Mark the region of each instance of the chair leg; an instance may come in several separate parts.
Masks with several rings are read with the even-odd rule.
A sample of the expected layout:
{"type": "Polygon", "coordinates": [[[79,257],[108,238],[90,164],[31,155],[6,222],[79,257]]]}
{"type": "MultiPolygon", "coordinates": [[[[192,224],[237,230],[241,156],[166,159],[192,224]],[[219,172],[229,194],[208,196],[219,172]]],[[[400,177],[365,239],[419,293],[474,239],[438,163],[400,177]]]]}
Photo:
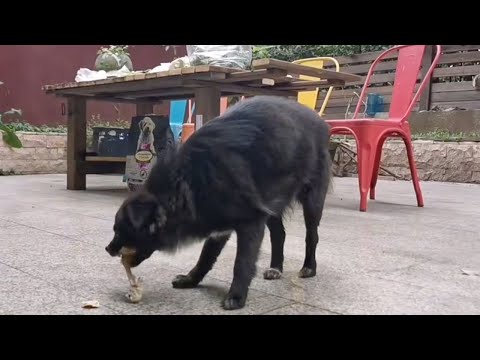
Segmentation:
{"type": "Polygon", "coordinates": [[[360,211],[365,212],[367,211],[367,199],[372,177],[372,169],[373,165],[374,157],[376,150],[375,144],[363,144],[357,142],[357,167],[359,183],[360,193],[360,211]]]}
{"type": "Polygon", "coordinates": [[[370,188],[370,198],[371,200],[375,200],[375,190],[378,178],[382,152],[384,143],[387,137],[383,137],[385,138],[380,139],[377,146],[374,160],[373,169],[370,188]]]}
{"type": "Polygon", "coordinates": [[[413,145],[410,139],[408,138],[403,138],[404,142],[406,146],[409,163],[411,174],[413,184],[416,195],[418,207],[422,207],[424,206],[424,202],[422,192],[420,186],[416,165],[414,158],[413,145]]]}

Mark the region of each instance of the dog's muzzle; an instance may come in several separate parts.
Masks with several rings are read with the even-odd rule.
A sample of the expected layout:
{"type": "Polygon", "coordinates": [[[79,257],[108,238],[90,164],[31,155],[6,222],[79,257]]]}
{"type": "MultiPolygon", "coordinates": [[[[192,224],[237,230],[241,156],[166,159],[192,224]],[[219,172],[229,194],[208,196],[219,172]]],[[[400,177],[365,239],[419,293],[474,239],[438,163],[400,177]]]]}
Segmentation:
{"type": "Polygon", "coordinates": [[[120,254],[119,252],[120,250],[121,249],[114,246],[111,246],[114,244],[109,244],[109,245],[105,247],[105,249],[109,255],[111,255],[112,257],[119,256],[120,254]]]}

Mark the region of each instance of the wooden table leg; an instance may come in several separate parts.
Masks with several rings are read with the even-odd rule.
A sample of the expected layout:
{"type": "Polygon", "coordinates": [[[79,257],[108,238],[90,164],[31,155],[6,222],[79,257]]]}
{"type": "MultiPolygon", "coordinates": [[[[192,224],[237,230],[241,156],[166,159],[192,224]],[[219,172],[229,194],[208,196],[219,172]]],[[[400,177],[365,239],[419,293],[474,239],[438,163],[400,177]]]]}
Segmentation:
{"type": "MultiPolygon", "coordinates": [[[[203,124],[216,117],[220,115],[220,106],[221,92],[216,88],[199,88],[195,90],[195,115],[203,115],[203,124]]],[[[194,118],[191,120],[195,120],[195,116],[194,118]]]]}
{"type": "Polygon", "coordinates": [[[154,113],[154,104],[152,103],[140,103],[136,104],[136,112],[137,116],[140,116],[154,113]]]}
{"type": "Polygon", "coordinates": [[[67,136],[67,189],[72,190],[86,190],[86,170],[85,166],[86,140],[86,100],[83,98],[76,98],[75,97],[67,99],[67,127],[68,131],[67,136]]]}

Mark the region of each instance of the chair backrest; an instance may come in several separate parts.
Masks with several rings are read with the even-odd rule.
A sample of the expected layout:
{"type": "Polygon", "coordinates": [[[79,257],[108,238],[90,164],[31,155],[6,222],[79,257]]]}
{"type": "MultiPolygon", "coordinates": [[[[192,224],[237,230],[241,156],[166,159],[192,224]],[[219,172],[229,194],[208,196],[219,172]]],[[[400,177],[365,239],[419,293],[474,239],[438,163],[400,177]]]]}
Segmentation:
{"type": "Polygon", "coordinates": [[[390,108],[390,117],[400,117],[404,116],[409,107],[411,101],[414,95],[415,88],[422,63],[426,46],[424,45],[413,45],[400,49],[398,57],[395,75],[393,92],[392,93],[390,108]]]}
{"type": "Polygon", "coordinates": [[[436,44],[436,55],[424,76],[417,91],[415,92],[416,83],[422,66],[423,59],[427,45],[399,45],[388,49],[378,56],[371,66],[361,93],[353,118],[357,118],[357,115],[361,107],[372,75],[377,64],[393,51],[398,51],[398,57],[390,106],[390,110],[389,114],[391,118],[401,118],[405,120],[412,110],[424,89],[441,55],[441,46],[436,44]]]}
{"type": "Polygon", "coordinates": [[[185,117],[187,109],[187,100],[178,100],[176,101],[171,101],[170,104],[170,117],[169,115],[171,125],[182,125],[185,119],[185,117]]]}
{"type": "MultiPolygon", "coordinates": [[[[334,58],[330,57],[319,57],[315,58],[309,58],[297,60],[292,63],[323,69],[324,65],[326,61],[330,61],[334,63],[336,67],[336,71],[339,72],[340,68],[338,61],[334,58]]],[[[297,101],[302,104],[314,110],[316,109],[317,100],[318,100],[319,89],[307,91],[299,92],[298,94],[297,101]]],[[[333,90],[333,86],[328,89],[320,110],[318,115],[322,116],[328,103],[330,97],[333,90]]],[[[315,81],[320,79],[314,77],[302,75],[301,74],[300,79],[305,80],[310,80],[315,81]]]]}

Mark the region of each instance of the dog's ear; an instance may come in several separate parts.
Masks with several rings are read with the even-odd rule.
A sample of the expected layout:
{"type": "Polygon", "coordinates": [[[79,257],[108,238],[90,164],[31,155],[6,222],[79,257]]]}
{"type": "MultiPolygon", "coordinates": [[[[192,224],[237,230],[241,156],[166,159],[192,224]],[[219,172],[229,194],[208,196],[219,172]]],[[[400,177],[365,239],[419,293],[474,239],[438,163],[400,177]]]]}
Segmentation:
{"type": "Polygon", "coordinates": [[[126,214],[130,221],[133,227],[137,230],[155,221],[155,214],[158,207],[158,203],[156,199],[153,195],[140,193],[133,198],[126,206],[126,214]]]}
{"type": "Polygon", "coordinates": [[[143,120],[139,121],[139,126],[140,130],[143,130],[143,126],[144,120],[142,119],[143,120]]]}

